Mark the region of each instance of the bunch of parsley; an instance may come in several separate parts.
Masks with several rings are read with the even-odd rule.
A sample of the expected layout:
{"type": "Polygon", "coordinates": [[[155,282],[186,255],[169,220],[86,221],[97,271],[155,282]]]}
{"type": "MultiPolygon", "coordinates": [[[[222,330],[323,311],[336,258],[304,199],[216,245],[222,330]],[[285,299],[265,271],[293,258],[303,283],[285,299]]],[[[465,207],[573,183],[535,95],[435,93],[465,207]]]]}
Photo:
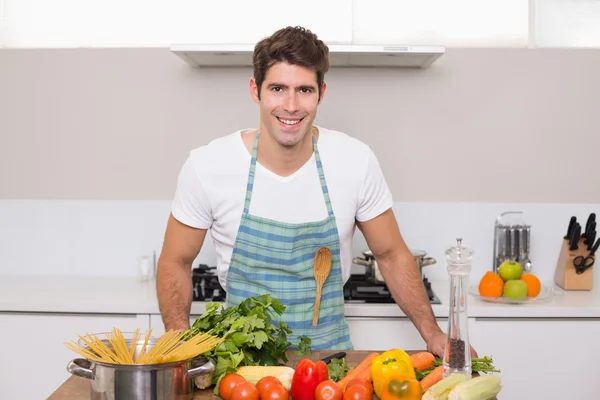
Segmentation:
{"type": "MultiPolygon", "coordinates": [[[[235,307],[226,308],[220,303],[211,302],[207,304],[205,312],[192,324],[190,336],[194,335],[200,332],[206,332],[224,339],[219,345],[209,352],[202,355],[211,358],[215,364],[215,370],[212,377],[212,382],[218,389],[218,384],[223,376],[236,371],[240,366],[259,365],[280,365],[288,362],[286,352],[292,344],[287,337],[293,333],[286,324],[277,318],[282,315],[286,308],[278,299],[274,299],[269,294],[248,298],[235,307]]],[[[310,338],[301,335],[296,353],[300,355],[306,354],[310,355],[310,338]]]]}

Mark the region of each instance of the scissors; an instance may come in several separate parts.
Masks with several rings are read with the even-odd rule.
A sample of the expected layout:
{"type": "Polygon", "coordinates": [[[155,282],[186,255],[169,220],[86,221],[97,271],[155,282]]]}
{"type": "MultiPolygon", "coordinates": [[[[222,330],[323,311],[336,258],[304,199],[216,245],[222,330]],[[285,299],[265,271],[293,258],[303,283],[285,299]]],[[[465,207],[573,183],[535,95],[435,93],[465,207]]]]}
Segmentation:
{"type": "Polygon", "coordinates": [[[600,239],[598,239],[595,244],[591,248],[589,254],[585,257],[581,256],[581,255],[574,258],[573,263],[577,274],[581,274],[594,265],[595,261],[594,255],[596,251],[600,245],[600,239]]]}

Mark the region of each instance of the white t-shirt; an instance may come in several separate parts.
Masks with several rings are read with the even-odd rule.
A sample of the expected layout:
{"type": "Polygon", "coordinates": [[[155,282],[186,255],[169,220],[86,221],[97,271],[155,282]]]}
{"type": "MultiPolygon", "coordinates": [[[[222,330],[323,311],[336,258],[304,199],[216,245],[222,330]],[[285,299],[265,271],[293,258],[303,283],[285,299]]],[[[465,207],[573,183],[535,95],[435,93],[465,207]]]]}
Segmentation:
{"type": "MultiPolygon", "coordinates": [[[[217,272],[221,286],[226,288],[226,277],[243,210],[251,155],[246,148],[241,135],[249,129],[234,132],[193,150],[181,170],[172,207],[172,215],[180,222],[192,227],[210,230],[217,256],[217,272]]],[[[344,283],[349,278],[352,261],[352,244],[356,220],[363,222],[372,219],[392,207],[392,197],[375,155],[367,145],[341,132],[319,127],[318,147],[340,238],[342,275],[344,283]]],[[[278,176],[257,162],[254,187],[249,211],[252,215],[288,223],[302,223],[322,220],[328,215],[320,184],[314,153],[311,159],[292,175],[285,177],[278,176]]]]}

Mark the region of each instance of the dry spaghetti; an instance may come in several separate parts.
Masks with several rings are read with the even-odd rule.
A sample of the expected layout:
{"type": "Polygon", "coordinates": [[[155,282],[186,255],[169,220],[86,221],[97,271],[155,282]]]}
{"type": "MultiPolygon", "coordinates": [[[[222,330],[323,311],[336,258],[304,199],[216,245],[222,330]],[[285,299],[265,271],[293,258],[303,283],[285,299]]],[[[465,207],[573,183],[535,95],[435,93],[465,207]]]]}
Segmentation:
{"type": "Polygon", "coordinates": [[[71,350],[92,361],[114,364],[157,364],[187,360],[212,350],[224,339],[212,336],[208,333],[199,333],[184,340],[182,339],[190,335],[190,330],[182,332],[171,330],[160,337],[153,346],[150,342],[152,329],[148,330],[144,337],[142,347],[136,356],[136,349],[141,341],[141,331],[137,328],[131,338],[129,347],[123,334],[119,329],[115,328],[110,332],[105,333],[106,339],[101,339],[92,333],[88,333],[84,336],[78,335],[80,342],[71,341],[64,344],[71,350]]]}

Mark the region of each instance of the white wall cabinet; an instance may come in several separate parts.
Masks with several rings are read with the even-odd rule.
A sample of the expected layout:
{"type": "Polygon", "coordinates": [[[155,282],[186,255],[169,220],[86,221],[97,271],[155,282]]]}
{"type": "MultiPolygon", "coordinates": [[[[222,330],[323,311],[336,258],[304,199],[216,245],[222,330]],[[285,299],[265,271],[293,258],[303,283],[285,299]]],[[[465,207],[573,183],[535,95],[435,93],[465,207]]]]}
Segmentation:
{"type": "Polygon", "coordinates": [[[353,21],[353,40],[355,44],[395,44],[418,45],[437,45],[465,47],[478,46],[505,47],[525,47],[528,42],[528,31],[529,21],[528,2],[521,0],[455,0],[451,1],[443,0],[354,0],[353,21]]]}
{"type": "Polygon", "coordinates": [[[124,331],[133,331],[137,328],[144,330],[149,327],[149,315],[107,314],[17,313],[0,313],[0,340],[3,345],[2,355],[0,359],[0,397],[4,399],[37,400],[46,398],[71,376],[66,369],[69,360],[81,357],[63,344],[72,340],[77,341],[79,334],[107,332],[116,327],[124,331]]]}
{"type": "Polygon", "coordinates": [[[470,325],[470,334],[472,342],[479,355],[492,355],[496,366],[502,371],[503,388],[501,394],[503,399],[596,399],[600,398],[600,382],[596,368],[597,356],[600,352],[600,319],[543,319],[475,318],[470,325]]]}
{"type": "Polygon", "coordinates": [[[332,43],[350,43],[352,35],[352,0],[330,0],[326,2],[315,0],[306,0],[301,4],[288,0],[264,0],[258,3],[242,0],[223,0],[216,2],[189,0],[157,0],[153,1],[135,0],[124,1],[114,0],[58,0],[50,2],[43,0],[4,0],[3,17],[0,22],[1,43],[8,47],[167,47],[174,43],[207,43],[252,44],[274,31],[287,25],[303,25],[317,33],[322,39],[332,43]]]}
{"type": "Polygon", "coordinates": [[[600,1],[596,0],[530,0],[535,2],[535,42],[537,47],[600,47],[600,1]]]}

